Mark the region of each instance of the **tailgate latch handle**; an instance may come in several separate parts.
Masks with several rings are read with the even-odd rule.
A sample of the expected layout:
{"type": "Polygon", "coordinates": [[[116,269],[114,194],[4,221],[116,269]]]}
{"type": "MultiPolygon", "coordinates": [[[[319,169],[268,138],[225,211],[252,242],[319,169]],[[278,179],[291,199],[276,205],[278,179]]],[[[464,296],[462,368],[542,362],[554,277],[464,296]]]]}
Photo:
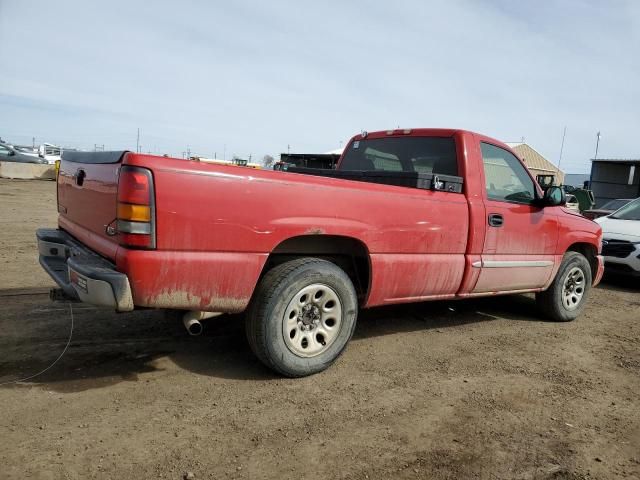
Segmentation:
{"type": "Polygon", "coordinates": [[[83,185],[84,180],[86,176],[86,172],[82,169],[78,169],[75,175],[74,176],[76,185],[81,186],[83,185]]]}

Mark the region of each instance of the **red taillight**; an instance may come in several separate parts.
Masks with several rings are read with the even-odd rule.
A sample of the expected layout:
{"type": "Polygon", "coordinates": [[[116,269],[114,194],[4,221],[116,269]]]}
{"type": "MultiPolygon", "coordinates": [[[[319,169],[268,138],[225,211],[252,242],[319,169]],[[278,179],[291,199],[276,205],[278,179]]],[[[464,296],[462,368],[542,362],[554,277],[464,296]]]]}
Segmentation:
{"type": "Polygon", "coordinates": [[[118,185],[117,206],[117,229],[120,236],[120,243],[124,246],[142,248],[155,248],[155,204],[153,184],[153,177],[151,171],[145,168],[129,166],[121,166],[118,185]]]}
{"type": "Polygon", "coordinates": [[[131,234],[121,233],[120,236],[121,241],[121,245],[131,247],[150,248],[154,248],[152,240],[151,235],[145,234],[131,234]]]}
{"type": "Polygon", "coordinates": [[[143,205],[150,205],[151,199],[152,178],[149,170],[125,166],[121,168],[118,189],[118,201],[125,203],[143,205]]]}

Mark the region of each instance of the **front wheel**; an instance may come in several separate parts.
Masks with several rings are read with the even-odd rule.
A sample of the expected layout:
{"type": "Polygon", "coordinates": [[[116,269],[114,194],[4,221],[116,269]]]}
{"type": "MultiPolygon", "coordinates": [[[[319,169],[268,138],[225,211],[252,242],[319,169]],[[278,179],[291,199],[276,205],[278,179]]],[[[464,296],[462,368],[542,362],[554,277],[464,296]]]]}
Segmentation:
{"type": "Polygon", "coordinates": [[[343,351],[355,330],[357,311],[357,296],[351,280],[345,272],[333,263],[318,258],[302,258],[280,264],[269,271],[261,280],[252,299],[246,318],[246,332],[249,343],[256,356],[268,367],[286,376],[293,377],[307,376],[328,368],[343,351]]]}
{"type": "Polygon", "coordinates": [[[551,319],[557,321],[571,321],[578,317],[584,308],[592,283],[591,269],[588,261],[583,255],[577,252],[566,252],[555,278],[547,290],[536,294],[536,302],[539,308],[551,319]]]}

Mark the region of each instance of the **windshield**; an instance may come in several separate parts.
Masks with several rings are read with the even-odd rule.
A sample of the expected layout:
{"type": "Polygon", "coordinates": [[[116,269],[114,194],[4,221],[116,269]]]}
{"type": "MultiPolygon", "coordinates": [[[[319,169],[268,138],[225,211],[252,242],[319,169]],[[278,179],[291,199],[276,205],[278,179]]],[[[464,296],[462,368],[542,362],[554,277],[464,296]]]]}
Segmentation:
{"type": "Polygon", "coordinates": [[[606,210],[610,210],[614,211],[619,209],[631,201],[627,199],[615,199],[617,200],[612,200],[604,204],[601,208],[601,209],[606,210]]]}
{"type": "Polygon", "coordinates": [[[626,220],[640,220],[640,198],[639,198],[629,203],[612,214],[608,217],[610,218],[626,220]]]}

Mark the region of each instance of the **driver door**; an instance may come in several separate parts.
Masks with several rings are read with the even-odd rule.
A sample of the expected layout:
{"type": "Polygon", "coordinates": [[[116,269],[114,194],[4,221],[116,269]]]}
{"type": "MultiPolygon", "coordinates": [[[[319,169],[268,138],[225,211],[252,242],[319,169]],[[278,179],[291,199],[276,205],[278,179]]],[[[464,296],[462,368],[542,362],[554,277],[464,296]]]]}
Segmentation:
{"type": "Polygon", "coordinates": [[[518,158],[506,149],[483,141],[481,145],[485,183],[486,232],[481,261],[474,263],[472,267],[482,269],[473,293],[514,291],[536,289],[544,286],[552,275],[554,264],[554,254],[558,236],[558,221],[552,209],[547,209],[534,205],[536,194],[536,188],[532,177],[518,158]]]}

